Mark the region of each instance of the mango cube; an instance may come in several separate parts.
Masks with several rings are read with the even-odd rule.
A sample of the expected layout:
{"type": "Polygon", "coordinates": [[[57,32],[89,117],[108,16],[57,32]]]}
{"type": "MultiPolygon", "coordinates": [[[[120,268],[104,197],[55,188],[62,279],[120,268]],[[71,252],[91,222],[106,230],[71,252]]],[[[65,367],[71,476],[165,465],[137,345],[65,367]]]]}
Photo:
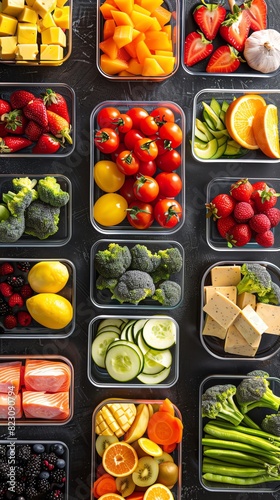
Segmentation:
{"type": "Polygon", "coordinates": [[[17,44],[17,37],[15,36],[3,36],[5,37],[0,37],[0,59],[5,60],[11,60],[15,58],[15,52],[17,44]]]}
{"type": "Polygon", "coordinates": [[[144,62],[142,72],[142,76],[150,77],[151,76],[159,76],[164,75],[164,71],[157,61],[155,59],[151,57],[152,58],[146,58],[144,62]]]}
{"type": "Polygon", "coordinates": [[[9,15],[2,13],[0,13],[0,36],[11,35],[11,36],[15,35],[16,30],[18,22],[17,19],[9,15]]]}
{"type": "Polygon", "coordinates": [[[112,16],[117,26],[122,26],[120,25],[128,26],[132,26],[133,28],[133,23],[131,19],[127,13],[113,10],[111,11],[112,15],[112,16]]]}
{"type": "Polygon", "coordinates": [[[28,23],[35,24],[37,23],[38,17],[37,13],[31,8],[27,6],[25,6],[23,10],[21,12],[17,17],[18,21],[20,22],[24,22],[28,23]]]}
{"type": "Polygon", "coordinates": [[[102,54],[100,60],[100,66],[102,70],[106,73],[110,75],[118,74],[120,72],[128,69],[128,65],[126,61],[117,58],[117,59],[113,60],[109,58],[106,54],[102,54]]]}
{"type": "Polygon", "coordinates": [[[19,44],[36,44],[37,42],[37,32],[38,34],[37,26],[36,24],[26,23],[18,23],[17,30],[18,45],[19,44]]]}
{"type": "Polygon", "coordinates": [[[24,0],[2,0],[2,12],[5,14],[12,15],[10,16],[17,17],[24,8],[24,0]]]}
{"type": "Polygon", "coordinates": [[[55,8],[54,12],[53,13],[53,19],[56,25],[57,26],[63,29],[69,29],[70,21],[70,8],[69,6],[65,6],[61,8],[55,8]]]}
{"type": "Polygon", "coordinates": [[[35,60],[39,51],[38,48],[38,44],[18,44],[16,48],[16,59],[19,60],[35,60]]]}
{"type": "Polygon", "coordinates": [[[41,44],[40,47],[40,60],[44,61],[48,60],[52,61],[53,60],[59,60],[63,59],[63,49],[61,46],[57,45],[51,45],[41,44]]]}
{"type": "Polygon", "coordinates": [[[45,44],[56,44],[61,46],[62,47],[66,47],[66,36],[62,29],[59,27],[51,27],[41,32],[43,33],[41,34],[42,38],[42,43],[45,44]]]}
{"type": "Polygon", "coordinates": [[[124,47],[124,46],[132,41],[133,37],[133,27],[131,26],[117,26],[114,33],[113,38],[118,48],[124,47]]]}

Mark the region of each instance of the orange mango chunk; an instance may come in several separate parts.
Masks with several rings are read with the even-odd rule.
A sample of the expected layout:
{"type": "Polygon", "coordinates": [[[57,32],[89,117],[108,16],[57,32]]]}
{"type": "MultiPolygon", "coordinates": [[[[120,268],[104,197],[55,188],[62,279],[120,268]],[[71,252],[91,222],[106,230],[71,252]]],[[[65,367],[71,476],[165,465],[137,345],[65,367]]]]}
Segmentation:
{"type": "Polygon", "coordinates": [[[144,66],[140,63],[139,63],[138,59],[132,57],[128,63],[128,70],[131,74],[136,75],[141,75],[143,67],[144,66]]]}
{"type": "Polygon", "coordinates": [[[154,58],[146,58],[144,63],[143,66],[142,72],[142,76],[147,76],[147,77],[164,75],[164,71],[162,68],[154,58]]]}
{"type": "Polygon", "coordinates": [[[119,10],[128,14],[130,14],[134,6],[134,1],[132,0],[114,0],[115,3],[119,9],[119,10]]]}
{"type": "Polygon", "coordinates": [[[106,20],[105,20],[103,28],[103,36],[104,40],[113,36],[116,25],[114,20],[112,19],[108,19],[106,20]]]}
{"type": "Polygon", "coordinates": [[[117,26],[131,26],[133,27],[134,25],[131,19],[127,13],[116,10],[112,10],[111,13],[114,20],[117,26]]]}
{"type": "Polygon", "coordinates": [[[116,8],[116,7],[117,6],[109,4],[107,1],[100,6],[100,10],[104,19],[112,19],[112,11],[117,9],[116,8]]]}
{"type": "Polygon", "coordinates": [[[146,9],[152,12],[153,11],[163,3],[163,0],[141,0],[141,6],[146,9]]]}
{"type": "Polygon", "coordinates": [[[143,64],[146,58],[148,57],[148,58],[152,57],[152,55],[150,51],[145,42],[146,41],[141,41],[137,44],[136,48],[136,52],[137,58],[140,64],[143,64]]]}
{"type": "Polygon", "coordinates": [[[145,40],[146,44],[150,50],[158,50],[156,49],[163,50],[170,50],[170,40],[168,40],[168,37],[166,33],[162,31],[161,32],[155,31],[147,31],[145,40]]]}
{"type": "Polygon", "coordinates": [[[135,4],[133,9],[134,11],[142,13],[142,14],[150,16],[151,14],[152,13],[148,10],[139,5],[135,4]]]}
{"type": "Polygon", "coordinates": [[[157,19],[159,23],[162,27],[170,21],[172,13],[168,10],[161,6],[159,6],[152,12],[152,16],[157,18],[157,19]]]}
{"type": "Polygon", "coordinates": [[[172,28],[171,24],[169,24],[167,25],[162,27],[162,31],[167,33],[169,41],[170,40],[172,39],[172,28]]]}
{"type": "Polygon", "coordinates": [[[172,51],[162,50],[155,50],[155,55],[164,56],[166,56],[173,57],[173,53],[172,51]]]}
{"type": "Polygon", "coordinates": [[[159,55],[153,55],[154,59],[158,62],[164,71],[165,74],[169,74],[173,71],[175,63],[175,57],[171,56],[159,55]]]}
{"type": "Polygon", "coordinates": [[[99,44],[100,49],[112,59],[116,59],[118,55],[118,48],[112,36],[103,41],[99,44]]]}
{"type": "Polygon", "coordinates": [[[151,17],[153,21],[149,29],[150,30],[157,31],[161,31],[162,29],[162,28],[156,17],[151,16],[151,17]]]}
{"type": "Polygon", "coordinates": [[[146,32],[150,27],[153,21],[152,17],[133,10],[131,14],[131,19],[134,25],[135,29],[136,29],[142,32],[146,32]]]}
{"type": "Polygon", "coordinates": [[[119,73],[120,72],[128,69],[128,64],[126,61],[116,58],[118,59],[110,59],[106,54],[102,54],[100,60],[100,66],[102,70],[106,73],[110,75],[114,75],[119,73]]]}
{"type": "Polygon", "coordinates": [[[124,46],[132,41],[133,35],[133,30],[132,26],[117,26],[114,33],[113,38],[118,48],[124,47],[124,46]]]}
{"type": "Polygon", "coordinates": [[[138,43],[143,40],[145,39],[145,34],[139,32],[139,35],[135,38],[128,44],[125,47],[126,50],[132,58],[136,58],[137,56],[136,48],[138,43]]]}

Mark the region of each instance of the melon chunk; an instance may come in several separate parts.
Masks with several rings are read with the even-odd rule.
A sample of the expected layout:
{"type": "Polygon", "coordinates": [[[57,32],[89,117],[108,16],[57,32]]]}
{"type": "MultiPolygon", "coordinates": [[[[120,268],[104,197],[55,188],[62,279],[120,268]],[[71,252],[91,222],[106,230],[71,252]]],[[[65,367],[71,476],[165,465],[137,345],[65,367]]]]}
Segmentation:
{"type": "Polygon", "coordinates": [[[119,10],[128,14],[130,14],[134,6],[134,1],[132,0],[114,0],[115,3],[119,9],[119,10]]]}
{"type": "Polygon", "coordinates": [[[111,13],[114,20],[117,26],[131,26],[133,27],[134,25],[130,17],[126,12],[122,12],[117,10],[112,10],[111,13]]]}
{"type": "Polygon", "coordinates": [[[151,59],[152,55],[150,51],[145,42],[146,41],[141,41],[137,44],[136,48],[136,52],[137,58],[140,64],[143,64],[145,60],[147,57],[151,59]]]}
{"type": "Polygon", "coordinates": [[[150,77],[151,76],[159,76],[164,74],[164,71],[158,63],[154,58],[146,58],[144,62],[142,72],[142,76],[146,76],[150,77]]]}
{"type": "Polygon", "coordinates": [[[131,14],[131,19],[134,25],[135,29],[136,29],[142,32],[146,32],[150,27],[153,22],[153,21],[152,17],[133,10],[131,14]]]}
{"type": "Polygon", "coordinates": [[[112,19],[107,19],[104,24],[103,31],[103,36],[104,40],[113,36],[116,25],[114,20],[112,19]]]}
{"type": "Polygon", "coordinates": [[[133,27],[131,26],[117,26],[114,33],[113,38],[118,48],[124,47],[124,46],[132,41],[133,37],[133,27]]]}
{"type": "Polygon", "coordinates": [[[112,36],[111,38],[108,38],[99,44],[100,49],[112,59],[116,59],[118,54],[118,48],[112,36]]]}
{"type": "Polygon", "coordinates": [[[156,17],[159,23],[162,27],[168,23],[170,22],[171,17],[172,13],[168,10],[160,5],[156,9],[152,11],[152,16],[156,17]]]}
{"type": "Polygon", "coordinates": [[[117,74],[122,71],[128,69],[128,63],[125,61],[121,59],[112,59],[108,56],[106,54],[102,54],[100,60],[100,66],[102,70],[106,73],[110,75],[114,75],[117,74]]]}

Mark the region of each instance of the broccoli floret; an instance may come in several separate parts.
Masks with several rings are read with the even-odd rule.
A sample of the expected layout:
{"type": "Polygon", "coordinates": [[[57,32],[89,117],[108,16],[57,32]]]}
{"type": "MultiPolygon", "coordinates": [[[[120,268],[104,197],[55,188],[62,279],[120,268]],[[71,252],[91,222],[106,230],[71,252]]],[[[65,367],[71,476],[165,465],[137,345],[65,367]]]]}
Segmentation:
{"type": "Polygon", "coordinates": [[[137,304],[141,301],[148,297],[151,297],[155,291],[155,287],[153,281],[151,277],[148,273],[142,271],[136,270],[128,270],[120,277],[117,285],[114,290],[112,298],[117,299],[120,303],[127,302],[134,304],[137,304]]]}
{"type": "Polygon", "coordinates": [[[107,278],[119,278],[129,267],[131,263],[131,254],[129,248],[126,246],[121,246],[116,243],[110,243],[107,249],[103,250],[100,250],[95,254],[94,263],[96,271],[104,277],[107,278]]]}
{"type": "Polygon", "coordinates": [[[130,249],[131,257],[131,264],[130,268],[134,270],[140,270],[145,272],[150,273],[156,269],[159,265],[161,261],[161,256],[156,253],[153,254],[145,245],[137,244],[130,249]]]}
{"type": "Polygon", "coordinates": [[[5,220],[0,220],[0,243],[11,243],[15,242],[23,235],[25,227],[25,220],[23,214],[16,217],[11,215],[5,220]]]}
{"type": "Polygon", "coordinates": [[[58,228],[60,213],[60,207],[54,207],[39,200],[36,200],[26,209],[25,214],[25,234],[27,234],[38,238],[42,240],[47,238],[53,235],[58,231],[59,227],[58,228]]]}
{"type": "Polygon", "coordinates": [[[258,407],[263,407],[278,410],[280,403],[280,397],[276,396],[273,392],[269,387],[269,382],[266,377],[258,376],[250,377],[243,379],[241,383],[237,386],[236,395],[237,401],[242,413],[246,413],[258,407]]]}
{"type": "Polygon", "coordinates": [[[69,193],[62,190],[60,185],[57,181],[55,177],[48,176],[43,179],[40,179],[38,183],[37,189],[40,200],[51,205],[55,207],[60,207],[64,206],[68,203],[69,199],[69,193]]]}
{"type": "Polygon", "coordinates": [[[32,201],[32,190],[26,187],[23,187],[16,193],[9,191],[7,193],[3,193],[2,198],[7,207],[11,214],[11,215],[15,217],[22,216],[24,212],[29,206],[32,201]]]}
{"type": "Polygon", "coordinates": [[[247,376],[259,377],[263,377],[266,378],[270,377],[269,373],[263,370],[256,369],[256,370],[251,371],[247,373],[247,376]]]}
{"type": "Polygon", "coordinates": [[[266,415],[266,417],[262,420],[261,424],[261,428],[265,431],[276,436],[280,437],[280,412],[272,414],[266,415]]]}
{"type": "Polygon", "coordinates": [[[157,301],[161,303],[164,306],[168,306],[172,307],[178,304],[181,298],[181,286],[177,283],[173,281],[167,280],[166,280],[158,286],[152,298],[157,301]]]}
{"type": "Polygon", "coordinates": [[[258,295],[258,298],[259,302],[276,305],[280,305],[280,288],[276,283],[272,282],[271,283],[271,288],[265,295],[261,296],[258,295]]]}
{"type": "Polygon", "coordinates": [[[25,187],[31,190],[32,192],[32,201],[38,199],[38,193],[36,189],[34,189],[37,183],[37,179],[31,179],[27,177],[24,177],[20,178],[13,178],[12,182],[14,191],[17,193],[23,188],[25,187]]]}
{"type": "Polygon", "coordinates": [[[158,283],[160,281],[165,280],[169,280],[172,273],[178,272],[182,269],[183,261],[181,253],[177,247],[172,247],[167,249],[158,251],[158,255],[160,256],[161,260],[159,265],[156,269],[152,274],[153,279],[154,283],[158,283]]]}
{"type": "Polygon", "coordinates": [[[99,290],[109,289],[111,293],[112,291],[112,294],[118,282],[118,279],[116,278],[104,278],[103,276],[99,275],[96,281],[96,288],[99,290]]]}
{"type": "Polygon", "coordinates": [[[271,277],[269,273],[264,266],[257,263],[244,263],[241,268],[241,272],[243,277],[237,286],[238,295],[244,292],[257,293],[260,297],[265,295],[271,288],[271,277]]]}
{"type": "Polygon", "coordinates": [[[224,385],[219,385],[213,386],[207,389],[202,396],[202,416],[214,419],[218,418],[224,420],[228,421],[236,426],[243,420],[244,416],[237,407],[234,401],[233,397],[236,393],[236,387],[231,384],[226,384],[224,385]]]}

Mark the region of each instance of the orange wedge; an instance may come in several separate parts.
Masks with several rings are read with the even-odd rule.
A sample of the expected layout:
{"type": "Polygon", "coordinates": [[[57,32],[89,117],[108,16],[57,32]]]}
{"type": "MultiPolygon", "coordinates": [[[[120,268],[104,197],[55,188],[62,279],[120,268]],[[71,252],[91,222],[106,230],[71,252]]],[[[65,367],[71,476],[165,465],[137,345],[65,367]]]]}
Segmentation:
{"type": "Polygon", "coordinates": [[[278,110],[275,105],[269,104],[263,108],[263,107],[258,110],[254,119],[253,124],[253,132],[257,143],[262,152],[267,156],[271,158],[280,158],[279,136],[278,123],[278,110]]]}
{"type": "Polygon", "coordinates": [[[164,485],[159,483],[154,483],[156,484],[151,485],[146,491],[144,495],[143,500],[174,500],[174,497],[172,493],[169,489],[169,488],[164,485]]]}
{"type": "Polygon", "coordinates": [[[230,136],[239,144],[243,147],[252,150],[258,149],[259,147],[255,138],[252,125],[255,116],[258,110],[266,106],[266,103],[264,99],[261,95],[253,94],[248,94],[241,96],[231,102],[226,112],[225,124],[230,136]]]}
{"type": "Polygon", "coordinates": [[[125,442],[117,442],[110,445],[106,448],[102,458],[102,464],[107,473],[108,473],[115,477],[123,477],[133,473],[137,466],[138,462],[138,457],[136,452],[133,447],[129,444],[125,442]]]}

